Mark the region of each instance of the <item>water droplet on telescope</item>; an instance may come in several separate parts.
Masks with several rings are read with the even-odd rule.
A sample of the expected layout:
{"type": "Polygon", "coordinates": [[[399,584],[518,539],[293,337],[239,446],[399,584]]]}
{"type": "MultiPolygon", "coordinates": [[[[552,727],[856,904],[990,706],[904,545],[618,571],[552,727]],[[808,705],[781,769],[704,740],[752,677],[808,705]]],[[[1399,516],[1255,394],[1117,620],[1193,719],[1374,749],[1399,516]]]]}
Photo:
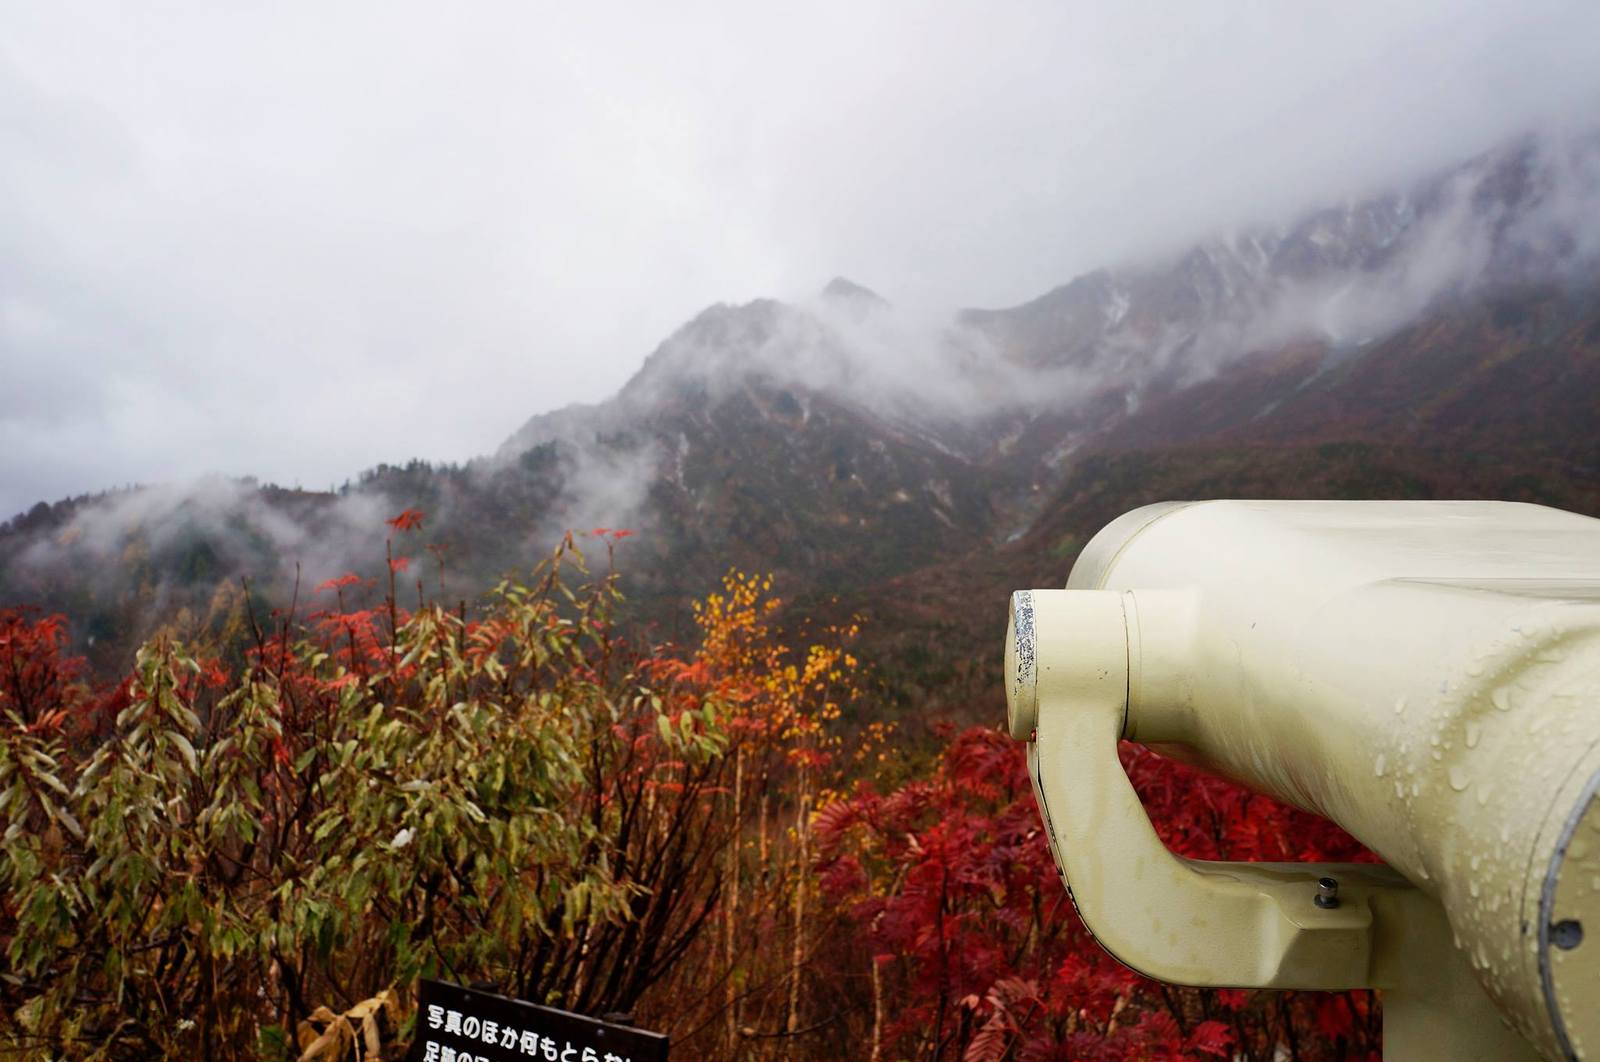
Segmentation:
{"type": "Polygon", "coordinates": [[[1481,724],[1476,720],[1469,720],[1466,725],[1465,730],[1465,743],[1468,748],[1476,747],[1480,739],[1482,729],[1481,724]]]}
{"type": "Polygon", "coordinates": [[[1459,792],[1465,790],[1470,783],[1470,778],[1464,768],[1459,765],[1452,765],[1447,772],[1451,788],[1459,792]]]}
{"type": "Polygon", "coordinates": [[[1380,778],[1384,776],[1386,767],[1386,759],[1384,754],[1380,753],[1377,757],[1374,766],[1374,772],[1375,776],[1380,778]]]}
{"type": "Polygon", "coordinates": [[[1406,698],[1402,696],[1396,700],[1394,707],[1395,714],[1401,714],[1405,711],[1407,704],[1406,698]]]}
{"type": "Polygon", "coordinates": [[[1507,687],[1501,686],[1492,691],[1491,696],[1491,701],[1496,709],[1503,711],[1509,711],[1511,707],[1510,693],[1507,687]]]}

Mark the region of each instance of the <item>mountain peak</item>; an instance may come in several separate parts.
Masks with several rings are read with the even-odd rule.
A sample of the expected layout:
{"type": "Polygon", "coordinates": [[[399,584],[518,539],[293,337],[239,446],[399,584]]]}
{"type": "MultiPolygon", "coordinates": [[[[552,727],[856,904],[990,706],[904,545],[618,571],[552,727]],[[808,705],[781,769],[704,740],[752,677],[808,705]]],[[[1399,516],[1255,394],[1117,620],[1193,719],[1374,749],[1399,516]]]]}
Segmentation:
{"type": "Polygon", "coordinates": [[[821,290],[821,297],[827,300],[835,300],[851,304],[887,305],[887,301],[873,291],[842,276],[836,276],[821,290]]]}

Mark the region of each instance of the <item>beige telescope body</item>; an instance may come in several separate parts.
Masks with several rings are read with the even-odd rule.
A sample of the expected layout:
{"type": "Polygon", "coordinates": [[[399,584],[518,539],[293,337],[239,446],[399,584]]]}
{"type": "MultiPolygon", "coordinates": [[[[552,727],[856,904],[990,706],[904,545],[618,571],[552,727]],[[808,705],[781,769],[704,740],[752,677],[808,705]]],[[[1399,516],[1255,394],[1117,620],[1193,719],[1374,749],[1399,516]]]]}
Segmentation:
{"type": "Polygon", "coordinates": [[[1056,860],[1086,925],[1116,958],[1155,979],[1208,986],[1383,990],[1387,1059],[1600,1058],[1600,520],[1533,505],[1493,502],[1211,502],[1150,505],[1113,521],[1086,546],[1065,588],[1013,594],[1005,661],[1011,735],[1029,742],[1030,766],[1056,860]],[[1199,862],[1176,857],[1160,843],[1115,755],[1119,737],[1143,743],[1335,821],[1383,858],[1388,866],[1199,862]]]}

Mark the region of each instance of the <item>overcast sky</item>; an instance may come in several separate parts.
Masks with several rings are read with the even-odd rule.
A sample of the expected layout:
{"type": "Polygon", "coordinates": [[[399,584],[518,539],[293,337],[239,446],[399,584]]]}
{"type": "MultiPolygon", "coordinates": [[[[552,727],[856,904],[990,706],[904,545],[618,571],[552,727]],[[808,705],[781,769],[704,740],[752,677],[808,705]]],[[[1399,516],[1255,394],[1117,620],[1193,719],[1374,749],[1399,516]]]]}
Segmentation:
{"type": "Polygon", "coordinates": [[[0,519],[42,498],[219,470],[321,489],[381,460],[462,459],[491,450],[532,413],[613,393],[664,336],[708,303],[807,293],[843,273],[903,304],[932,308],[1019,303],[1090,269],[1447,164],[1530,127],[1600,121],[1600,3],[1545,0],[1299,3],[1033,3],[438,4],[0,3],[0,519]]]}

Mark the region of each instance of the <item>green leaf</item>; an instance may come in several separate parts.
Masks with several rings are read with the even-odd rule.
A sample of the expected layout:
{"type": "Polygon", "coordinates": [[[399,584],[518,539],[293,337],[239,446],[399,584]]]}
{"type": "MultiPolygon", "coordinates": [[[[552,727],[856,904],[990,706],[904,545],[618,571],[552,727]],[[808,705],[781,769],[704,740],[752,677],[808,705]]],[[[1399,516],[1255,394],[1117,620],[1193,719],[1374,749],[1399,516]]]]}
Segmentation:
{"type": "Polygon", "coordinates": [[[171,741],[179,748],[180,753],[191,772],[198,772],[198,762],[195,750],[189,740],[181,733],[174,731],[170,733],[171,741]]]}

